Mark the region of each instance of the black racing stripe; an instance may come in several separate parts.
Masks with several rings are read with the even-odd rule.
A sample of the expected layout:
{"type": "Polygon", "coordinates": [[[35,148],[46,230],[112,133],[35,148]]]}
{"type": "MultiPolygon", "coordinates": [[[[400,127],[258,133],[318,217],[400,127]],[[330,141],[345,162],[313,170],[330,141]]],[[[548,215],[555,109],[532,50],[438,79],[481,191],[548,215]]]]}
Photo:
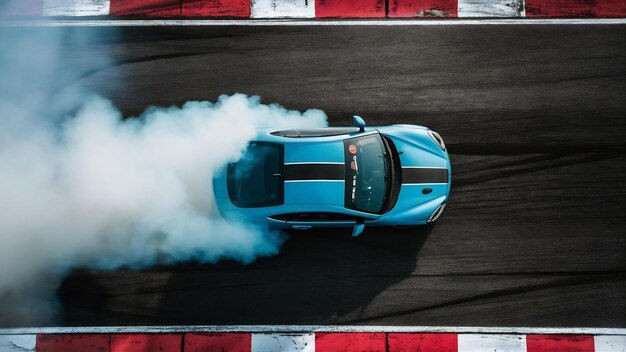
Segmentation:
{"type": "Polygon", "coordinates": [[[345,175],[344,166],[343,164],[288,164],[284,166],[284,181],[305,180],[344,180],[345,175]]]}
{"type": "Polygon", "coordinates": [[[435,168],[402,168],[402,184],[413,183],[448,183],[448,173],[447,169],[435,168]]]}

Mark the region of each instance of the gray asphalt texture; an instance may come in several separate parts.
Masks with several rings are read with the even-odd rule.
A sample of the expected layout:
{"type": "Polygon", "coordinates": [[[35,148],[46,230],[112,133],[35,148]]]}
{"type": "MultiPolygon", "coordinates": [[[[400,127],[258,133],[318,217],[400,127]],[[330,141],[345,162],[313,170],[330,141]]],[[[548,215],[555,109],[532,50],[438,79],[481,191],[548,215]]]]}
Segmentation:
{"type": "Polygon", "coordinates": [[[124,28],[119,35],[74,47],[77,79],[113,100],[127,115],[137,114],[148,105],[179,105],[189,100],[215,100],[218,95],[241,92],[294,109],[321,108],[329,114],[331,125],[349,125],[353,114],[362,115],[370,125],[406,123],[426,125],[439,132],[448,143],[453,169],[453,188],[448,206],[436,225],[404,230],[368,228],[362,236],[353,240],[347,230],[294,232],[278,255],[244,266],[235,263],[189,264],[138,271],[92,272],[77,270],[66,278],[58,292],[62,309],[61,325],[260,324],[323,324],[590,327],[625,327],[626,319],[626,25],[535,25],[531,26],[251,27],[124,28]],[[88,67],[90,60],[103,52],[111,53],[116,61],[112,65],[88,67]]]}

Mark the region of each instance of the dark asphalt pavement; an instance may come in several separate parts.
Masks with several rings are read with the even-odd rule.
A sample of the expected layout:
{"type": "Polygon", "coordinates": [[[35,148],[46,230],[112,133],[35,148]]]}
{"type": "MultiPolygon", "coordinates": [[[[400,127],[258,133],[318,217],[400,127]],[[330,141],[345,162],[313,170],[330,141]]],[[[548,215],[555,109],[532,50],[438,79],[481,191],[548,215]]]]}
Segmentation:
{"type": "Polygon", "coordinates": [[[294,232],[279,255],[245,266],[229,263],[154,268],[137,272],[124,270],[95,273],[77,271],[65,279],[59,291],[63,316],[60,325],[214,324],[324,324],[625,327],[626,318],[626,25],[536,25],[532,26],[299,27],[240,27],[126,28],[97,42],[71,46],[74,71],[67,74],[111,99],[127,114],[137,114],[148,105],[181,104],[188,100],[213,100],[221,94],[245,93],[295,109],[321,108],[329,114],[331,125],[348,125],[353,114],[361,114],[370,125],[409,123],[429,126],[440,133],[449,145],[453,167],[453,187],[448,207],[435,226],[409,230],[367,229],[361,237],[352,240],[348,232],[294,232]],[[116,60],[112,65],[89,66],[104,51],[116,60]]]}

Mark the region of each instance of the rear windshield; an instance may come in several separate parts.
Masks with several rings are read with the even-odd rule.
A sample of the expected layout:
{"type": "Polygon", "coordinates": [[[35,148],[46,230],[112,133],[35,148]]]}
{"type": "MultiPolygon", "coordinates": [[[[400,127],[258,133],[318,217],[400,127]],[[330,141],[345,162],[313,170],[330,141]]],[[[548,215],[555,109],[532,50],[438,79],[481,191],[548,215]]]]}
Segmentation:
{"type": "Polygon", "coordinates": [[[228,192],[231,202],[238,207],[258,207],[279,205],[283,203],[283,181],[282,177],[283,155],[283,146],[279,144],[263,142],[253,142],[248,147],[243,157],[235,163],[229,164],[227,176],[228,180],[228,192]]]}

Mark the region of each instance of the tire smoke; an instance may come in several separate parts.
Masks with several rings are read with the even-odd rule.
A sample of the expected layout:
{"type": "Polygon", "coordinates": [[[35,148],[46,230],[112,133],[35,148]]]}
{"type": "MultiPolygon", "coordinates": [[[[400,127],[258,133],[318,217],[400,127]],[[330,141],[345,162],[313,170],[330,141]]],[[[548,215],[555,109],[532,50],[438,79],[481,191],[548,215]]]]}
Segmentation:
{"type": "Polygon", "coordinates": [[[9,38],[0,32],[0,122],[0,280],[0,326],[48,324],[54,317],[54,293],[63,275],[73,268],[113,269],[121,267],[140,268],[152,265],[189,261],[213,263],[225,258],[249,264],[258,257],[276,254],[284,239],[282,235],[241,223],[225,222],[216,212],[211,182],[213,173],[227,163],[238,159],[259,128],[310,128],[326,126],[326,116],[321,110],[291,111],[277,105],[261,105],[260,98],[243,95],[222,96],[215,102],[189,102],[180,107],[150,108],[139,117],[126,119],[107,99],[86,93],[76,85],[57,93],[59,77],[68,73],[60,69],[63,59],[60,34],[17,35],[13,32],[9,38]]]}

